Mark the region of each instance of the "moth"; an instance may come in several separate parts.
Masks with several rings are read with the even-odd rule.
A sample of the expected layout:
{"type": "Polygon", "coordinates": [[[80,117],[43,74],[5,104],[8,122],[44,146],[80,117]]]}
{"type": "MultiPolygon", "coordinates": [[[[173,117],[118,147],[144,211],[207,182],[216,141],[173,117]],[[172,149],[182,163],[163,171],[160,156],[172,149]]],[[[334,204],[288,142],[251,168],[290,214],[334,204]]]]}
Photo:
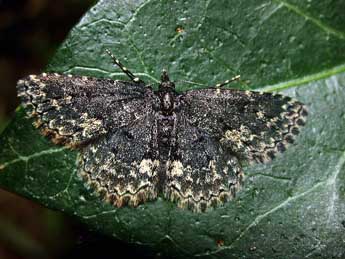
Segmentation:
{"type": "Polygon", "coordinates": [[[107,50],[114,63],[129,77],[130,81],[120,81],[112,79],[50,73],[28,76],[17,83],[18,95],[26,108],[28,116],[35,119],[34,125],[38,128],[56,144],[64,145],[80,151],[78,162],[78,174],[105,200],[118,207],[126,205],[135,207],[142,203],[153,200],[160,196],[177,203],[179,207],[198,212],[217,207],[233,198],[243,182],[242,164],[263,163],[273,160],[277,153],[285,151],[306,121],[307,111],[302,103],[280,94],[256,92],[222,88],[228,84],[239,79],[239,75],[207,89],[189,90],[182,93],[177,92],[166,71],[162,72],[158,90],[154,89],[123,66],[117,58],[107,50]]]}

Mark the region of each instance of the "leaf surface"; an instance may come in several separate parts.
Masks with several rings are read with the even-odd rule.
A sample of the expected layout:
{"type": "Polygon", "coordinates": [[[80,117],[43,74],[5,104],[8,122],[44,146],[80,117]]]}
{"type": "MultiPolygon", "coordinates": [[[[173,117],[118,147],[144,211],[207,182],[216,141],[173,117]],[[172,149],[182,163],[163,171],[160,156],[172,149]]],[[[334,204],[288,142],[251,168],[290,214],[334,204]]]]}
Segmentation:
{"type": "MultiPolygon", "coordinates": [[[[341,14],[345,8],[345,1],[261,1],[253,0],[243,1],[207,0],[194,2],[182,1],[126,1],[104,0],[98,2],[73,29],[49,65],[47,71],[102,77],[125,78],[112,64],[104,50],[108,48],[129,68],[148,83],[158,82],[162,68],[166,68],[174,81],[187,80],[212,86],[239,73],[244,81],[232,87],[244,89],[259,89],[269,91],[280,91],[284,94],[294,97],[307,105],[309,112],[307,124],[302,130],[295,144],[269,164],[252,166],[244,168],[246,178],[242,189],[236,198],[221,208],[200,215],[179,209],[173,204],[162,199],[134,208],[117,209],[100,201],[76,174],[76,161],[78,153],[52,144],[33,128],[30,120],[25,118],[23,109],[18,109],[16,117],[0,136],[0,186],[36,201],[50,208],[59,210],[75,216],[92,228],[120,239],[147,247],[164,254],[172,254],[178,257],[225,258],[302,258],[340,258],[345,256],[345,122],[345,16],[341,14]]],[[[201,86],[179,82],[177,86],[180,91],[201,86]]]]}

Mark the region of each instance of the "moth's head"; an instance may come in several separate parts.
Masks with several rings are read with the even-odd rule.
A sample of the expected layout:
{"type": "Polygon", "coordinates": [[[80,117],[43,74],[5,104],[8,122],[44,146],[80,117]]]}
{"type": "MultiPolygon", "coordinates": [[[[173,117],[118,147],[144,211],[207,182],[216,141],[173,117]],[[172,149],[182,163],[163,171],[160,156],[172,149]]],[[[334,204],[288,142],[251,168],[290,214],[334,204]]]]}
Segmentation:
{"type": "Polygon", "coordinates": [[[163,69],[161,77],[161,82],[159,86],[159,89],[175,89],[175,85],[174,83],[170,81],[167,71],[164,69],[163,69]]]}

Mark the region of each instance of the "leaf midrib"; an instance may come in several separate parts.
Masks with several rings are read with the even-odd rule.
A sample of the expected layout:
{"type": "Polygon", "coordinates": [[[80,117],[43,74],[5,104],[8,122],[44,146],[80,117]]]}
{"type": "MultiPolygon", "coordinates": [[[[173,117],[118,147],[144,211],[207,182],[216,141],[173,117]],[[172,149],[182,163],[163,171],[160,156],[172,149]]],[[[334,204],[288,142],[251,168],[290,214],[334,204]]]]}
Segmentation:
{"type": "Polygon", "coordinates": [[[288,81],[282,82],[272,85],[265,86],[261,88],[259,88],[259,90],[267,92],[279,91],[304,85],[308,85],[308,83],[319,80],[327,78],[340,73],[345,72],[345,64],[341,64],[341,65],[333,67],[329,69],[323,70],[319,72],[294,79],[288,81]]]}

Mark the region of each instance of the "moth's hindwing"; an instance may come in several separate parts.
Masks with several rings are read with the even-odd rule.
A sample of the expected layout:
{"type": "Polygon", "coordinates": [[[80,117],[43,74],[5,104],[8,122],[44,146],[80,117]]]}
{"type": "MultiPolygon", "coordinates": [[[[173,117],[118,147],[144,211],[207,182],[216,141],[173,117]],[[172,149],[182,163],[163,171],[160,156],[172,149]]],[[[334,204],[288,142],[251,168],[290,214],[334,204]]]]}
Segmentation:
{"type": "Polygon", "coordinates": [[[210,207],[216,207],[234,197],[242,181],[243,176],[242,169],[237,157],[228,152],[221,145],[213,136],[189,124],[184,116],[178,116],[177,143],[176,151],[172,160],[168,161],[167,168],[167,177],[164,192],[165,196],[169,199],[177,202],[180,207],[187,208],[196,211],[204,211],[210,207]]]}
{"type": "Polygon", "coordinates": [[[147,116],[127,127],[124,127],[109,135],[98,142],[90,145],[83,151],[80,157],[79,169],[79,173],[85,180],[95,190],[107,201],[118,207],[125,205],[136,206],[146,201],[155,199],[157,195],[159,161],[150,156],[150,147],[152,139],[151,131],[154,126],[152,118],[147,116]]]}

